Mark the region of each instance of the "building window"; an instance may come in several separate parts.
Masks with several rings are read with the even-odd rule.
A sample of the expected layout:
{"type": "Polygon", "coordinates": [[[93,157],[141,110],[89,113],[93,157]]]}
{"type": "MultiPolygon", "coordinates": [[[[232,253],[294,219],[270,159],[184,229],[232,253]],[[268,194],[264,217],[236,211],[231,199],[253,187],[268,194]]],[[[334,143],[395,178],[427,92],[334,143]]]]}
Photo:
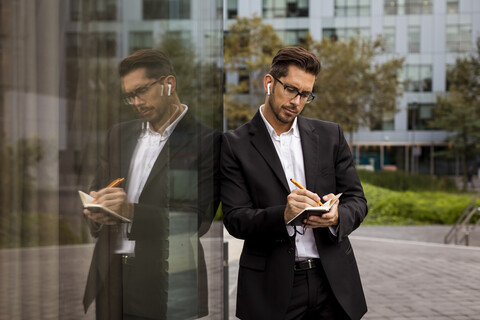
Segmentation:
{"type": "Polygon", "coordinates": [[[406,89],[407,92],[432,92],[432,65],[407,65],[405,69],[406,89]]]}
{"type": "Polygon", "coordinates": [[[408,52],[411,53],[419,53],[420,51],[420,26],[409,26],[408,29],[408,52]]]}
{"type": "Polygon", "coordinates": [[[190,19],[190,6],[191,8],[190,0],[143,0],[143,20],[166,19],[171,20],[186,19],[190,19]]]}
{"type": "Polygon", "coordinates": [[[116,57],[117,45],[116,34],[112,32],[108,32],[104,33],[100,32],[94,32],[87,34],[83,40],[81,33],[67,33],[65,43],[66,41],[66,57],[71,58],[77,57],[81,55],[81,51],[84,49],[83,44],[84,39],[87,41],[87,48],[86,48],[89,57],[93,57],[110,58],[116,57]]]}
{"type": "Polygon", "coordinates": [[[298,45],[305,44],[306,42],[307,32],[309,32],[305,29],[300,29],[302,30],[276,30],[276,32],[285,45],[298,45]]]}
{"type": "Polygon", "coordinates": [[[117,47],[116,34],[112,32],[95,32],[90,39],[91,57],[95,56],[99,57],[110,58],[116,57],[117,47]]]}
{"type": "Polygon", "coordinates": [[[389,131],[389,130],[393,131],[394,129],[394,113],[384,113],[386,114],[382,115],[382,121],[373,123],[370,127],[371,131],[389,131]]]}
{"type": "Polygon", "coordinates": [[[71,21],[80,21],[82,18],[82,14],[83,10],[86,10],[87,14],[84,18],[90,21],[113,21],[117,19],[117,0],[88,1],[74,0],[70,0],[70,17],[71,21]]]}
{"type": "Polygon", "coordinates": [[[446,78],[445,85],[445,91],[450,91],[450,88],[452,84],[450,80],[451,75],[454,68],[454,65],[450,64],[447,64],[446,67],[446,75],[445,80],[446,78]]]}
{"type": "Polygon", "coordinates": [[[433,7],[432,0],[384,0],[384,13],[385,15],[420,14],[432,14],[433,7]]]}
{"type": "Polygon", "coordinates": [[[370,39],[370,28],[327,28],[322,30],[323,38],[331,39],[335,41],[340,40],[345,41],[352,37],[355,37],[363,39],[370,39]]]}
{"type": "Polygon", "coordinates": [[[446,34],[446,46],[447,52],[468,52],[472,46],[472,42],[471,38],[472,30],[471,25],[447,25],[446,34]]]}
{"type": "Polygon", "coordinates": [[[153,46],[153,35],[151,31],[133,31],[129,33],[129,52],[131,53],[138,50],[152,48],[153,46]]]}
{"type": "Polygon", "coordinates": [[[434,104],[428,104],[408,103],[408,130],[427,130],[432,129],[428,123],[433,120],[433,114],[434,104]]]}
{"type": "Polygon", "coordinates": [[[335,0],[335,16],[370,16],[370,0],[335,0]]]}
{"type": "Polygon", "coordinates": [[[227,18],[230,19],[235,19],[238,14],[238,0],[227,0],[227,18]]]}
{"type": "Polygon", "coordinates": [[[385,40],[385,49],[386,53],[394,53],[395,51],[395,27],[384,27],[383,30],[383,36],[385,40]]]}
{"type": "Polygon", "coordinates": [[[447,0],[447,14],[458,14],[459,12],[459,1],[457,0],[447,0]]]}
{"type": "Polygon", "coordinates": [[[309,13],[308,0],[263,0],[263,17],[267,19],[271,18],[294,17],[308,17],[309,13]]]}

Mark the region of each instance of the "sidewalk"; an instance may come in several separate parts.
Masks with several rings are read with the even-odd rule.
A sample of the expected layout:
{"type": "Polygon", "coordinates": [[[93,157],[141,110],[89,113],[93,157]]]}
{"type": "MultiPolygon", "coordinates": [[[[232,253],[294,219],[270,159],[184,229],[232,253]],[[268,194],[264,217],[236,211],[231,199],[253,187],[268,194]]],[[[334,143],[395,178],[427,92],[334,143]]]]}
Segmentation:
{"type": "MultiPolygon", "coordinates": [[[[443,244],[443,238],[450,228],[449,226],[362,226],[350,236],[356,256],[363,284],[369,310],[363,319],[369,320],[432,319],[480,319],[480,237],[480,230],[471,236],[471,247],[443,244]]],[[[224,229],[224,238],[229,244],[229,297],[230,319],[235,319],[236,280],[238,271],[238,261],[243,242],[230,236],[224,229]]]]}

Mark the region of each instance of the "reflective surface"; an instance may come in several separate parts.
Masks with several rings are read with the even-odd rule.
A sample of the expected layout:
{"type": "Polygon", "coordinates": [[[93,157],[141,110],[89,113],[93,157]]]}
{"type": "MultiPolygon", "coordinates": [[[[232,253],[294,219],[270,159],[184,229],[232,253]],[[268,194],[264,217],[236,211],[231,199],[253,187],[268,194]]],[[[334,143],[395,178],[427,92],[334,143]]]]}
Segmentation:
{"type": "MultiPolygon", "coordinates": [[[[133,109],[122,102],[122,88],[117,66],[121,59],[139,49],[150,48],[162,49],[170,57],[176,73],[177,91],[181,103],[188,106],[188,113],[197,125],[210,133],[195,141],[188,133],[185,140],[196,145],[186,154],[175,153],[171,146],[176,141],[169,141],[162,191],[166,198],[157,207],[163,213],[162,222],[151,234],[164,234],[163,246],[154,246],[144,258],[148,266],[154,253],[166,258],[162,268],[153,269],[151,275],[168,284],[164,287],[166,299],[155,299],[155,303],[164,304],[168,319],[220,318],[223,311],[223,247],[221,222],[213,221],[216,210],[214,183],[216,134],[222,129],[222,18],[217,1],[172,1],[80,0],[39,2],[6,0],[0,2],[0,153],[0,168],[2,176],[0,187],[0,319],[94,319],[97,309],[94,302],[84,313],[83,300],[89,269],[93,263],[96,231],[88,228],[77,191],[90,191],[98,177],[102,156],[113,147],[106,136],[109,129],[121,123],[142,118],[133,109]]],[[[129,267],[114,259],[109,262],[109,268],[120,268],[123,277],[129,267]]],[[[123,281],[109,285],[112,295],[120,295],[123,281]]],[[[105,187],[114,177],[109,175],[105,181],[99,181],[98,186],[105,187]]],[[[123,294],[119,311],[125,301],[134,299],[123,294]]],[[[154,239],[142,233],[147,241],[154,239]]],[[[121,136],[129,133],[120,129],[121,136]]]]}

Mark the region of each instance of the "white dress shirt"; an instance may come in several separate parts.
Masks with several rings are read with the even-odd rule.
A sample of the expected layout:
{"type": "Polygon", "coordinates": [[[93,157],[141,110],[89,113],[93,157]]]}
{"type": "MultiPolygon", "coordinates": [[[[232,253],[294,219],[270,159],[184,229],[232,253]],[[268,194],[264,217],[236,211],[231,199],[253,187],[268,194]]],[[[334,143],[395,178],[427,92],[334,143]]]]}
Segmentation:
{"type": "MultiPolygon", "coordinates": [[[[130,203],[137,203],[152,169],[160,153],[179,122],[187,112],[189,108],[185,105],[181,105],[185,108],[181,115],[169,125],[162,134],[155,131],[151,128],[149,122],[142,123],[142,130],[135,149],[133,153],[129,171],[126,181],[127,183],[126,188],[127,198],[130,203]]],[[[122,240],[119,244],[116,253],[133,255],[135,245],[135,241],[128,240],[127,233],[131,227],[131,223],[124,223],[122,226],[122,240]]]]}
{"type": "MultiPolygon", "coordinates": [[[[281,162],[291,192],[297,188],[290,180],[292,178],[301,184],[306,185],[303,156],[303,152],[301,144],[301,140],[296,117],[289,131],[283,133],[279,136],[263,115],[264,104],[260,108],[260,113],[269,133],[281,162]]],[[[319,258],[319,256],[312,228],[307,228],[303,235],[297,233],[296,238],[296,260],[304,260],[308,258],[319,258]]],[[[287,231],[291,236],[295,233],[294,226],[287,225],[287,231]]],[[[297,226],[298,231],[303,231],[303,226],[297,226]]]]}

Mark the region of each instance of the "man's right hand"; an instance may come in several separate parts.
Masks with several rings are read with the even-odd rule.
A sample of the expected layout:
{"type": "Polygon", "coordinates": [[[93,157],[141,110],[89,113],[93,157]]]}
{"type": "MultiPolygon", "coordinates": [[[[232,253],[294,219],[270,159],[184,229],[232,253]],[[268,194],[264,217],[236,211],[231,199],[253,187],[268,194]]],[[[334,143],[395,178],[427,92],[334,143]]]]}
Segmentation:
{"type": "MultiPolygon", "coordinates": [[[[128,201],[127,196],[123,188],[104,188],[96,192],[94,191],[90,192],[90,196],[96,199],[98,203],[125,217],[129,219],[133,219],[134,213],[133,204],[128,201]]],[[[112,218],[109,214],[101,212],[93,212],[87,209],[84,209],[83,213],[90,219],[98,223],[103,224],[112,225],[120,223],[119,219],[112,218]]]]}
{"type": "Polygon", "coordinates": [[[287,196],[287,202],[284,214],[285,224],[296,216],[307,207],[315,207],[319,206],[318,202],[320,201],[320,197],[317,194],[305,189],[295,189],[287,196]]]}

